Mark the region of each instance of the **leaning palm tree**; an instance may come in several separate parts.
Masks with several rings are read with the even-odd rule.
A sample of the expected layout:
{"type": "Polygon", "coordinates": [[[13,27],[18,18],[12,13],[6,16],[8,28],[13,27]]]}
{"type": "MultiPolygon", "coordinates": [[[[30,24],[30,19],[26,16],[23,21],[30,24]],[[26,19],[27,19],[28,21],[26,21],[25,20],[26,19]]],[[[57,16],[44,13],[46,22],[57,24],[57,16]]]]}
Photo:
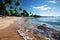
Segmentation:
{"type": "Polygon", "coordinates": [[[27,10],[23,10],[23,13],[22,11],[21,15],[26,17],[30,15],[28,14],[27,10]]]}
{"type": "Polygon", "coordinates": [[[3,0],[5,1],[0,0],[0,11],[3,16],[7,15],[6,14],[6,7],[7,5],[11,5],[12,4],[12,0],[3,0]]]}
{"type": "Polygon", "coordinates": [[[16,1],[15,5],[18,6],[20,5],[20,0],[16,0],[16,1]]]}
{"type": "MultiPolygon", "coordinates": [[[[16,6],[19,6],[20,4],[20,0],[16,0],[16,2],[15,2],[12,0],[2,0],[4,1],[0,0],[0,15],[1,15],[5,16],[6,14],[6,6],[10,7],[10,10],[14,8],[11,6],[13,3],[14,2],[16,6]]],[[[21,9],[20,8],[20,10],[21,10],[21,9]]]]}

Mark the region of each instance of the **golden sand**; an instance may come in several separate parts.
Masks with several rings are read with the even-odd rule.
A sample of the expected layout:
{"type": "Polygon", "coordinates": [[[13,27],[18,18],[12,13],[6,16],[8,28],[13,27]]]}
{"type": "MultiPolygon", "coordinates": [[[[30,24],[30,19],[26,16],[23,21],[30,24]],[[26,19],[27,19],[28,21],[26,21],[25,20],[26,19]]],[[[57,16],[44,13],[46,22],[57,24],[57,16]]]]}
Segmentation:
{"type": "Polygon", "coordinates": [[[19,28],[14,25],[12,24],[19,18],[15,17],[11,17],[1,18],[0,16],[0,40],[23,40],[23,38],[22,37],[18,35],[17,30],[19,28]]]}

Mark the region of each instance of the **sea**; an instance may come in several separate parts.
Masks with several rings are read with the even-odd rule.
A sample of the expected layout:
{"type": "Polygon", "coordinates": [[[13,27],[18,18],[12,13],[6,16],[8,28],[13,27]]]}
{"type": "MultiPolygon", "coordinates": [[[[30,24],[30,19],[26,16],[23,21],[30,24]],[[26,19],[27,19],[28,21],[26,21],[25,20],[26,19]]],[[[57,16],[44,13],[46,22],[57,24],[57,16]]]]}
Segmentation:
{"type": "Polygon", "coordinates": [[[52,28],[56,30],[60,31],[60,16],[44,16],[42,17],[32,17],[28,18],[28,21],[31,23],[41,24],[45,24],[49,26],[46,27],[52,28]]]}

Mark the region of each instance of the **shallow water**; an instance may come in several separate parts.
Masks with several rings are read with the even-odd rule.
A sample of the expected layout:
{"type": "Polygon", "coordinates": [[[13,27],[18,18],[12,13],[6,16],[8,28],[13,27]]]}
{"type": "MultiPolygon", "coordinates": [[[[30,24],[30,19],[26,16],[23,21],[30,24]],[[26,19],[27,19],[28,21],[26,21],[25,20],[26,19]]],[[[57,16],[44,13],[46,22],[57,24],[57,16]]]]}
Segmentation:
{"type": "MultiPolygon", "coordinates": [[[[19,24],[18,26],[21,28],[18,30],[20,35],[21,33],[24,34],[23,36],[25,35],[26,36],[25,34],[26,32],[29,32],[34,34],[39,34],[40,33],[40,34],[43,34],[46,35],[45,37],[49,38],[50,39],[53,38],[57,40],[60,40],[60,35],[58,35],[58,33],[55,31],[46,27],[47,27],[53,28],[60,31],[60,25],[58,24],[59,22],[56,21],[60,19],[57,19],[58,17],[55,18],[55,17],[40,17],[40,18],[33,18],[33,17],[24,17],[24,18],[20,18],[17,20],[17,22],[19,24]],[[42,27],[43,25],[41,26],[41,25],[43,23],[43,24],[46,24],[48,26],[42,27]],[[53,21],[53,20],[55,20],[53,21]],[[50,20],[49,19],[50,19],[50,20]],[[56,23],[55,23],[56,22],[56,23]],[[56,23],[57,23],[57,24],[56,23]],[[57,37],[58,36],[58,37],[57,37]]],[[[36,36],[35,38],[37,38],[36,36]]],[[[39,37],[39,36],[37,35],[39,37]]]]}
{"type": "Polygon", "coordinates": [[[47,24],[48,26],[49,27],[60,31],[60,17],[41,17],[37,18],[28,18],[28,22],[32,23],[43,24],[47,24]]]}

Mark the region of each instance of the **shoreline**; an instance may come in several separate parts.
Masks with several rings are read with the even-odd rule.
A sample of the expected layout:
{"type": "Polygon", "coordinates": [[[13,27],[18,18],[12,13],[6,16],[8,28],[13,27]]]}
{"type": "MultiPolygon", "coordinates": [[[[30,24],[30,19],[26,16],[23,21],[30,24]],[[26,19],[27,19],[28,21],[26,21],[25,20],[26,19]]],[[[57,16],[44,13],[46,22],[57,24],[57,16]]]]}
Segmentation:
{"type": "Polygon", "coordinates": [[[34,23],[30,23],[25,18],[24,22],[21,24],[20,29],[18,30],[19,35],[20,35],[26,40],[30,39],[31,40],[32,39],[32,40],[37,40],[37,39],[40,40],[41,39],[41,40],[55,40],[55,39],[59,40],[60,39],[60,31],[55,30],[51,28],[48,28],[46,24],[43,24],[41,25],[41,24],[34,24],[34,23]],[[40,31],[40,32],[35,27],[38,27],[40,31]],[[54,35],[52,36],[52,35],[54,35]],[[39,26],[39,27],[38,26],[39,26]],[[23,27],[23,28],[22,27],[23,27]],[[56,35],[56,36],[55,36],[56,35]],[[57,37],[58,36],[58,37],[57,37]],[[38,38],[37,38],[38,37],[38,38]]]}
{"type": "MultiPolygon", "coordinates": [[[[29,40],[27,39],[32,40],[30,39],[34,40],[38,40],[36,39],[41,40],[39,39],[44,40],[57,40],[55,39],[60,40],[60,31],[57,31],[53,29],[46,27],[45,28],[42,24],[43,27],[38,28],[42,30],[39,31],[37,30],[32,27],[33,28],[28,28],[24,27],[24,30],[20,29],[21,30],[18,30],[19,35],[21,35],[25,40],[29,40]],[[57,38],[57,36],[58,36],[58,37],[57,38]],[[38,38],[37,39],[37,37],[38,37],[38,38]]],[[[26,24],[28,25],[36,25],[34,24],[26,24]]],[[[22,27],[22,26],[21,25],[21,27],[22,27]]],[[[34,26],[34,27],[35,27],[36,26],[34,26]]],[[[37,25],[37,27],[38,27],[38,26],[37,25]]]]}

